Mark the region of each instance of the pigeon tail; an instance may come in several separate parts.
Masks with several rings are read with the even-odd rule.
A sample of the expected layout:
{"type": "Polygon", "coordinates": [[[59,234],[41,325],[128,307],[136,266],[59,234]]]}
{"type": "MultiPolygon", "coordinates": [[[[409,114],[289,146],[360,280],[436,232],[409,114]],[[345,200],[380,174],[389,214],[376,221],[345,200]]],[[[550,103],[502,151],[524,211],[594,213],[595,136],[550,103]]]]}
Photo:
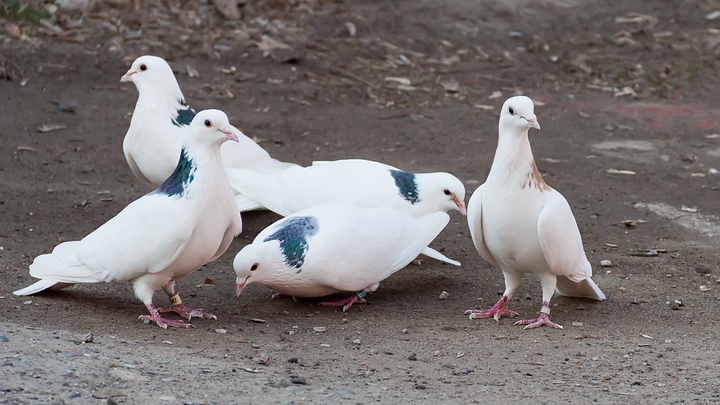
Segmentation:
{"type": "Polygon", "coordinates": [[[606,298],[604,294],[590,277],[576,283],[564,276],[558,276],[556,288],[559,293],[565,296],[584,298],[589,298],[599,300],[603,300],[606,298]]]}
{"type": "Polygon", "coordinates": [[[421,254],[439,261],[443,262],[457,266],[461,266],[461,263],[458,261],[450,259],[436,250],[427,246],[421,253],[421,254]]]}
{"type": "Polygon", "coordinates": [[[61,283],[55,280],[44,279],[39,281],[29,286],[24,288],[13,292],[14,295],[23,296],[27,295],[31,295],[48,289],[58,290],[66,287],[72,285],[71,283],[61,283]]]}
{"type": "Polygon", "coordinates": [[[78,259],[77,254],[81,241],[72,241],[62,243],[54,248],[52,253],[40,255],[34,259],[33,263],[29,266],[30,274],[33,277],[45,280],[49,280],[55,283],[93,283],[101,281],[94,277],[91,269],[86,266],[78,259]]]}

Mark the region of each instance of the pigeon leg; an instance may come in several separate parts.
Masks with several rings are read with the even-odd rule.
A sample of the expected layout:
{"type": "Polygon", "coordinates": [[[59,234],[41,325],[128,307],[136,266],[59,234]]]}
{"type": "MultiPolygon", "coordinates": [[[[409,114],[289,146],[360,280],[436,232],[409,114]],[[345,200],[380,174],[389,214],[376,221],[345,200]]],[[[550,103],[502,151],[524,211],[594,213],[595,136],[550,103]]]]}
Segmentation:
{"type": "Polygon", "coordinates": [[[503,273],[506,287],[502,297],[500,299],[492,308],[483,311],[475,310],[469,310],[465,311],[465,315],[470,315],[469,319],[487,318],[492,316],[497,322],[502,315],[508,315],[512,317],[519,315],[513,311],[507,310],[505,308],[505,304],[512,296],[519,286],[521,281],[521,276],[515,272],[503,269],[503,273]]]}
{"type": "Polygon", "coordinates": [[[543,301],[540,313],[537,319],[520,320],[513,325],[528,325],[523,329],[532,329],[540,326],[545,325],[555,328],[563,329],[561,325],[554,323],[549,320],[549,312],[550,314],[549,302],[555,290],[557,282],[557,278],[554,274],[539,274],[538,277],[541,283],[543,294],[543,301]]]}
{"type": "Polygon", "coordinates": [[[549,314],[550,310],[548,306],[548,302],[544,300],[540,315],[535,319],[531,319],[521,320],[514,323],[514,325],[526,325],[524,329],[531,329],[539,327],[545,325],[555,328],[564,329],[561,325],[554,323],[549,320],[549,314]]]}
{"type": "Polygon", "coordinates": [[[158,311],[152,303],[146,304],[146,305],[146,306],[151,315],[143,315],[139,316],[139,319],[148,320],[154,322],[159,326],[165,329],[169,326],[176,327],[194,327],[193,325],[185,323],[181,320],[169,320],[161,317],[158,311]]]}
{"type": "Polygon", "coordinates": [[[507,310],[505,308],[505,304],[508,300],[508,296],[503,295],[495,305],[491,308],[487,310],[479,311],[481,310],[468,310],[464,312],[467,316],[469,313],[469,319],[487,318],[492,317],[498,322],[502,315],[508,315],[512,317],[519,315],[513,311],[507,310]]]}
{"type": "Polygon", "coordinates": [[[343,312],[345,312],[355,303],[366,303],[366,300],[363,298],[366,296],[366,292],[363,290],[361,290],[347,298],[342,300],[337,300],[322,302],[317,304],[323,306],[343,306],[343,312]]]}
{"type": "Polygon", "coordinates": [[[215,315],[208,313],[201,309],[195,309],[189,308],[183,305],[178,293],[170,297],[170,302],[173,307],[161,308],[158,311],[161,313],[171,312],[175,312],[187,319],[190,320],[194,317],[199,318],[211,319],[217,320],[217,317],[215,315]]]}

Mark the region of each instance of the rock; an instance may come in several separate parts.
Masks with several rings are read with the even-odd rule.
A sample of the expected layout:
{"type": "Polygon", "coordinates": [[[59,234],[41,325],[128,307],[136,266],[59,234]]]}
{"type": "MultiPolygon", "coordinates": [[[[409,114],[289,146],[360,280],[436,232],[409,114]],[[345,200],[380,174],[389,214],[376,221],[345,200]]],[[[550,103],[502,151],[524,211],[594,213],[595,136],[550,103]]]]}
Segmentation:
{"type": "Polygon", "coordinates": [[[292,364],[297,364],[299,361],[300,360],[296,357],[292,357],[288,359],[288,362],[292,364]]]}
{"type": "Polygon", "coordinates": [[[216,329],[215,332],[219,334],[226,334],[227,332],[227,330],[225,329],[216,329]]]}
{"type": "Polygon", "coordinates": [[[408,360],[413,361],[417,361],[417,357],[415,353],[411,354],[408,358],[408,360]]]}
{"type": "Polygon", "coordinates": [[[237,20],[241,17],[238,5],[238,0],[212,0],[213,3],[221,14],[228,20],[237,20]]]}
{"type": "Polygon", "coordinates": [[[601,266],[604,267],[612,267],[612,264],[610,260],[602,260],[600,263],[601,266]]]}
{"type": "Polygon", "coordinates": [[[2,333],[0,333],[0,342],[9,342],[9,338],[4,334],[2,333]]]}
{"type": "Polygon", "coordinates": [[[447,300],[449,297],[449,293],[446,291],[442,291],[439,296],[438,299],[441,300],[447,300]]]}
{"type": "Polygon", "coordinates": [[[307,384],[307,380],[305,378],[297,376],[292,376],[290,377],[290,381],[292,384],[301,385],[305,385],[307,384]]]}

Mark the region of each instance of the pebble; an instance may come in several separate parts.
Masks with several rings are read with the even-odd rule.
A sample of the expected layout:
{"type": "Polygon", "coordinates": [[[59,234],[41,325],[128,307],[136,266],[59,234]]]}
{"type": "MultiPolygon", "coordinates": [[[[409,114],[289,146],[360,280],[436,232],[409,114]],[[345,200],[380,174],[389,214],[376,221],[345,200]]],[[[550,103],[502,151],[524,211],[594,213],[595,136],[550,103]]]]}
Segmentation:
{"type": "Polygon", "coordinates": [[[299,361],[300,360],[296,357],[292,357],[288,359],[288,362],[293,364],[297,364],[299,361]]]}
{"type": "Polygon", "coordinates": [[[307,384],[307,380],[305,378],[297,376],[291,376],[290,379],[290,381],[292,384],[305,385],[307,384]]]}
{"type": "Polygon", "coordinates": [[[328,327],[315,327],[312,329],[316,332],[326,332],[327,328],[328,327]]]}
{"type": "Polygon", "coordinates": [[[446,291],[442,291],[439,296],[438,299],[441,300],[447,300],[449,297],[449,293],[446,291]]]}
{"type": "Polygon", "coordinates": [[[417,361],[417,357],[416,354],[411,354],[408,358],[408,360],[413,361],[417,361]]]}
{"type": "Polygon", "coordinates": [[[580,327],[583,326],[583,323],[579,322],[572,322],[572,326],[580,327]]]}
{"type": "Polygon", "coordinates": [[[225,329],[216,329],[215,332],[219,334],[226,334],[227,332],[227,330],[225,329]]]}
{"type": "Polygon", "coordinates": [[[604,267],[612,267],[612,262],[609,260],[601,260],[600,263],[601,266],[604,267]]]}
{"type": "Polygon", "coordinates": [[[9,338],[4,334],[0,333],[0,342],[9,342],[9,338]]]}

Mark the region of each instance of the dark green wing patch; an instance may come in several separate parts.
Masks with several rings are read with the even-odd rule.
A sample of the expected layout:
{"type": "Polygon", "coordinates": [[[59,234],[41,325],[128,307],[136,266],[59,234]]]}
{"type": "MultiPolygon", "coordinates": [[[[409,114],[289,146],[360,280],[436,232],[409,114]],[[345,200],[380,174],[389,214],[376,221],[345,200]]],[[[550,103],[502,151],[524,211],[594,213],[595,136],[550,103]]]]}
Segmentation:
{"type": "Polygon", "coordinates": [[[173,197],[181,197],[187,187],[194,179],[194,174],[196,169],[196,165],[194,161],[188,157],[187,153],[184,148],[181,151],[180,159],[174,171],[161,185],[155,192],[158,192],[173,197]]]}
{"type": "Polygon", "coordinates": [[[177,111],[177,116],[171,119],[173,125],[180,127],[186,126],[190,124],[196,113],[191,107],[189,107],[185,101],[186,100],[179,100],[180,105],[185,108],[179,108],[177,111]]]}
{"type": "Polygon", "coordinates": [[[413,204],[420,202],[415,176],[415,174],[396,170],[389,170],[391,175],[395,181],[396,186],[398,187],[399,193],[403,198],[413,204]]]}
{"type": "Polygon", "coordinates": [[[282,252],[285,258],[285,263],[290,267],[297,268],[299,274],[304,263],[305,257],[309,247],[308,242],[309,237],[315,235],[319,230],[317,219],[311,216],[306,216],[302,217],[293,217],[289,218],[280,224],[280,228],[263,241],[266,242],[273,240],[279,241],[282,252]]]}

